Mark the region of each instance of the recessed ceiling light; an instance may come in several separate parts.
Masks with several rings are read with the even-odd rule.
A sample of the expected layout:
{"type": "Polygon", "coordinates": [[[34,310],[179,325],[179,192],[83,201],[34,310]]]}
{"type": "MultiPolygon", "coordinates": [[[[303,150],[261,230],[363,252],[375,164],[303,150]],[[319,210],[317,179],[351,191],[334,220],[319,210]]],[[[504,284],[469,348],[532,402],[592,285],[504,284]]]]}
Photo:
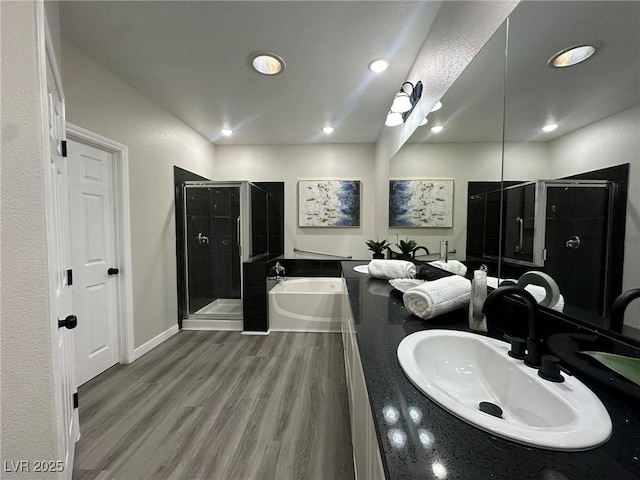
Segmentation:
{"type": "Polygon", "coordinates": [[[582,62],[591,57],[595,52],[595,47],[590,45],[579,45],[581,46],[572,47],[561,51],[552,56],[548,61],[548,65],[553,68],[562,68],[572,66],[582,62]]]}
{"type": "Polygon", "coordinates": [[[369,63],[369,68],[371,71],[376,73],[380,73],[384,71],[388,68],[388,62],[383,59],[377,59],[369,63]]]}
{"type": "Polygon", "coordinates": [[[545,132],[551,132],[557,129],[558,128],[558,124],[548,124],[544,126],[543,125],[542,130],[545,132]]]}
{"type": "Polygon", "coordinates": [[[437,133],[441,132],[444,128],[444,126],[440,125],[436,125],[431,128],[431,130],[433,133],[437,133]]]}
{"type": "Polygon", "coordinates": [[[327,134],[328,135],[334,132],[334,128],[330,126],[326,126],[322,128],[323,133],[327,134]]]}
{"type": "Polygon", "coordinates": [[[230,136],[233,134],[233,130],[229,128],[222,128],[221,130],[220,128],[220,133],[225,136],[230,136]]]}
{"type": "Polygon", "coordinates": [[[442,104],[440,101],[437,101],[436,103],[430,111],[430,113],[433,112],[437,111],[441,109],[443,105],[442,104]]]}
{"type": "Polygon", "coordinates": [[[420,122],[419,126],[423,126],[427,124],[428,122],[428,118],[426,117],[420,122]]]}
{"type": "Polygon", "coordinates": [[[282,72],[285,67],[285,62],[281,57],[273,53],[263,52],[259,52],[251,55],[251,63],[254,69],[258,72],[265,75],[276,75],[282,72]]]}

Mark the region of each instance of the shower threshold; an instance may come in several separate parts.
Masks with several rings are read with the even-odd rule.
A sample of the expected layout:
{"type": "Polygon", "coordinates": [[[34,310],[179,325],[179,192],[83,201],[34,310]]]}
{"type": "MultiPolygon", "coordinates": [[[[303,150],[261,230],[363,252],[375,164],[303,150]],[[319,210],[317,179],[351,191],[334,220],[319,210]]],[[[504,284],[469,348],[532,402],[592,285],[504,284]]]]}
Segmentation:
{"type": "Polygon", "coordinates": [[[194,315],[242,315],[242,303],[241,299],[216,299],[216,300],[196,311],[194,315]]]}

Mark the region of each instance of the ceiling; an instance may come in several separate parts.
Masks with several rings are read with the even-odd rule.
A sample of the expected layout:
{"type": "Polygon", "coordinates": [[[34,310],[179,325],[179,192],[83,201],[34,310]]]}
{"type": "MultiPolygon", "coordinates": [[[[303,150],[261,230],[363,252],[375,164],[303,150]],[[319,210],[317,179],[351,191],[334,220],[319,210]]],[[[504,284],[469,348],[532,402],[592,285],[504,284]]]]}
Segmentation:
{"type": "Polygon", "coordinates": [[[587,2],[565,1],[526,1],[520,3],[509,17],[507,55],[505,59],[506,25],[499,29],[447,92],[442,100],[444,107],[428,116],[429,123],[415,131],[409,142],[468,142],[501,141],[503,136],[503,112],[505,117],[504,136],[506,142],[549,141],[638,104],[640,97],[640,1],[591,1],[587,2]],[[552,55],[563,49],[585,43],[595,44],[597,50],[593,57],[581,64],[563,69],[550,69],[546,63],[552,55]],[[560,126],[552,133],[544,133],[539,129],[547,123],[556,123],[560,126]],[[446,128],[439,134],[430,133],[429,126],[442,124],[446,128]],[[507,65],[505,90],[505,60],[507,65]]]}
{"type": "Polygon", "coordinates": [[[384,121],[393,97],[405,80],[442,2],[436,1],[159,1],[64,1],[60,7],[62,35],[99,62],[207,138],[217,144],[271,144],[374,143],[384,127],[384,121]],[[283,73],[270,77],[255,72],[250,65],[250,53],[267,50],[280,55],[287,63],[283,73]],[[385,72],[377,75],[368,70],[369,61],[382,57],[391,64],[385,72]],[[234,129],[234,135],[225,138],[219,131],[224,127],[234,129]],[[327,124],[336,130],[329,136],[320,131],[327,124]]]}

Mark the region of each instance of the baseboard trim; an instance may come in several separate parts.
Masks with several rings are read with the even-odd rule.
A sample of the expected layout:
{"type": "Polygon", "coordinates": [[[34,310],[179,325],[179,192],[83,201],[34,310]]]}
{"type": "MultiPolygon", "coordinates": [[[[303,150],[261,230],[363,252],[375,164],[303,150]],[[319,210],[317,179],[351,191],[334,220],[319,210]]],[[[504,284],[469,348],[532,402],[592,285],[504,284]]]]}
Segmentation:
{"type": "Polygon", "coordinates": [[[285,328],[281,329],[275,328],[277,329],[270,329],[270,332],[281,332],[302,333],[342,333],[340,329],[297,329],[285,328]]]}
{"type": "Polygon", "coordinates": [[[240,333],[243,335],[262,335],[262,336],[270,334],[271,330],[265,331],[248,331],[244,330],[240,333]]]}
{"type": "Polygon", "coordinates": [[[134,349],[134,360],[139,358],[153,349],[180,331],[177,324],[171,327],[148,341],[142,345],[134,349]]]}
{"type": "Polygon", "coordinates": [[[182,330],[203,330],[226,331],[242,331],[242,320],[211,320],[189,319],[184,319],[182,326],[182,330]]]}

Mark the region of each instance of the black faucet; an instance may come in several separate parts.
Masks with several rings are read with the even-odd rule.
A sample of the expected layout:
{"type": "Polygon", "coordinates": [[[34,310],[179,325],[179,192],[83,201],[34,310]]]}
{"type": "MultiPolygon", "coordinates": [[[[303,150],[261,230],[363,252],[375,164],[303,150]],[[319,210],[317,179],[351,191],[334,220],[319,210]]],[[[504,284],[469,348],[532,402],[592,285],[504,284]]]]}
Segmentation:
{"type": "Polygon", "coordinates": [[[609,325],[610,329],[621,334],[624,320],[624,315],[626,308],[630,302],[637,298],[640,298],[640,288],[634,288],[620,294],[613,303],[611,310],[609,325]]]}
{"type": "Polygon", "coordinates": [[[516,285],[507,285],[498,288],[488,295],[483,306],[483,312],[486,316],[487,313],[495,310],[497,304],[503,297],[511,295],[521,298],[527,306],[528,330],[528,337],[526,341],[526,346],[525,365],[536,368],[541,366],[541,339],[538,337],[536,329],[536,319],[538,312],[538,305],[534,297],[527,291],[523,288],[516,285]]]}

